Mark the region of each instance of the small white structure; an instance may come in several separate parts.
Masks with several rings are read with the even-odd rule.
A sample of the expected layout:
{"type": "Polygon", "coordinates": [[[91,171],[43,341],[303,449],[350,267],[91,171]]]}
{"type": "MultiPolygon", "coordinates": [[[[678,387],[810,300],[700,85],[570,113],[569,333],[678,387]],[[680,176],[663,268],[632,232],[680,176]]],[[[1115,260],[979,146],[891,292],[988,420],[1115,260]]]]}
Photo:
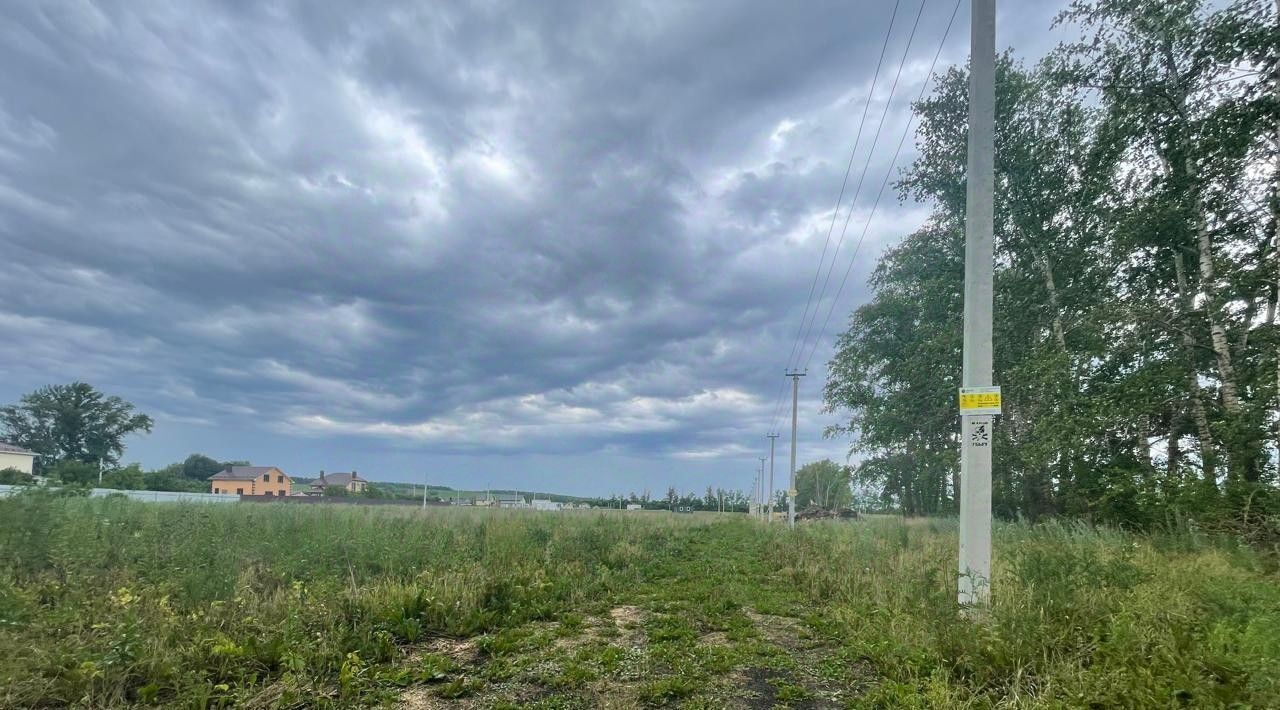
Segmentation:
{"type": "Polygon", "coordinates": [[[563,504],[559,502],[546,499],[532,499],[532,508],[539,511],[561,511],[563,508],[563,504]]]}
{"type": "Polygon", "coordinates": [[[625,507],[628,511],[641,510],[642,506],[639,504],[629,504],[625,507]]]}
{"type": "Polygon", "coordinates": [[[0,441],[0,470],[12,468],[29,475],[33,473],[34,467],[33,463],[38,454],[21,447],[0,441]]]}

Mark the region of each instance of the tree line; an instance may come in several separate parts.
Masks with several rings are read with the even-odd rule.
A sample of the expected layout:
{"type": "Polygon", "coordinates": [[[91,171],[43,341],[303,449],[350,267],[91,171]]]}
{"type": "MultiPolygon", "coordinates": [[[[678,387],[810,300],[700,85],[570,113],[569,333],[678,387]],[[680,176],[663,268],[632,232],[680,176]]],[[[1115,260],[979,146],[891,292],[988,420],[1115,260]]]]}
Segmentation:
{"type": "MultiPolygon", "coordinates": [[[[993,477],[995,511],[1006,517],[1074,516],[1133,525],[1157,525],[1180,516],[1268,519],[1276,507],[1276,456],[1280,443],[1280,85],[1280,10],[1273,0],[1244,0],[1221,8],[1194,0],[1159,3],[1104,0],[1074,3],[1057,20],[1081,28],[1081,39],[1059,47],[1032,67],[1005,55],[997,65],[995,232],[995,375],[1004,392],[1004,409],[995,426],[993,477]]],[[[827,434],[854,437],[855,482],[908,514],[954,513],[959,482],[957,389],[960,385],[968,71],[955,66],[940,77],[932,95],[916,104],[919,156],[898,181],[899,196],[933,204],[930,219],[880,258],[870,278],[873,298],[854,312],[838,342],[823,396],[828,410],[844,416],[827,434]]]]}
{"type": "MultiPolygon", "coordinates": [[[[121,466],[127,436],[151,431],[154,423],[151,417],[137,411],[133,404],[117,396],[108,396],[87,383],[74,382],[69,384],[44,386],[21,397],[20,402],[0,407],[0,439],[39,454],[35,466],[39,474],[59,483],[76,486],[100,485],[109,488],[144,490],[207,492],[209,488],[207,478],[229,465],[248,465],[247,461],[219,461],[199,453],[159,469],[145,471],[138,462],[121,466]]],[[[29,483],[26,474],[15,470],[0,471],[0,484],[29,483]]]]}

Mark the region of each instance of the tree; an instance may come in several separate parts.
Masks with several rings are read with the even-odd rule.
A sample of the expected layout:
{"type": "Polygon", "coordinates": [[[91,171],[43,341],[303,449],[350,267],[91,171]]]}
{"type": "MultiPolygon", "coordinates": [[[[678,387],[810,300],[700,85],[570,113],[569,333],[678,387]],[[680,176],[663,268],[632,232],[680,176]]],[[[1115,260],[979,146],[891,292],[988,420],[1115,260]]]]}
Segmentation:
{"type": "MultiPolygon", "coordinates": [[[[1274,0],[1242,0],[1214,9],[1197,0],[1149,3],[1130,0],[1075,2],[1061,19],[1079,23],[1084,41],[1063,46],[1031,70],[1004,56],[996,64],[995,381],[1004,387],[1004,412],[994,426],[993,503],[997,515],[1035,517],[1064,514],[1131,525],[1157,524],[1174,511],[1250,510],[1253,521],[1276,499],[1275,464],[1280,453],[1280,224],[1280,46],[1274,0]]],[[[898,183],[903,196],[934,205],[931,219],[881,258],[870,280],[874,297],[854,312],[837,345],[824,395],[827,409],[848,417],[828,434],[849,436],[862,461],[855,474],[860,489],[878,494],[882,503],[908,513],[954,513],[958,487],[956,390],[960,374],[967,96],[967,72],[955,67],[940,77],[931,96],[913,107],[919,119],[919,156],[898,183]]]]}
{"type": "Polygon", "coordinates": [[[139,464],[133,463],[126,467],[114,469],[104,473],[102,487],[129,490],[142,490],[146,488],[146,477],[139,464]]]}
{"type": "Polygon", "coordinates": [[[99,471],[98,465],[71,459],[67,459],[53,466],[48,472],[50,477],[64,484],[75,485],[96,485],[98,481],[99,471]]]}
{"type": "Polygon", "coordinates": [[[146,490],[161,491],[175,491],[208,492],[209,486],[207,482],[189,479],[182,475],[182,464],[171,464],[159,470],[146,472],[143,486],[146,490]]]}
{"type": "Polygon", "coordinates": [[[796,471],[796,487],[797,491],[796,502],[797,507],[815,505],[825,508],[847,508],[852,502],[851,477],[852,473],[849,467],[840,465],[828,459],[807,464],[796,471]]]}
{"type": "Polygon", "coordinates": [[[211,476],[224,469],[226,464],[220,463],[214,459],[199,453],[193,453],[184,460],[181,465],[181,475],[189,479],[200,481],[205,481],[211,476]]]}
{"type": "Polygon", "coordinates": [[[148,415],[136,413],[133,405],[116,396],[106,396],[86,383],[76,382],[71,384],[46,386],[24,396],[18,404],[0,407],[0,437],[41,454],[42,465],[54,466],[65,461],[75,461],[112,466],[124,452],[124,438],[131,433],[152,431],[153,421],[148,415]]]}

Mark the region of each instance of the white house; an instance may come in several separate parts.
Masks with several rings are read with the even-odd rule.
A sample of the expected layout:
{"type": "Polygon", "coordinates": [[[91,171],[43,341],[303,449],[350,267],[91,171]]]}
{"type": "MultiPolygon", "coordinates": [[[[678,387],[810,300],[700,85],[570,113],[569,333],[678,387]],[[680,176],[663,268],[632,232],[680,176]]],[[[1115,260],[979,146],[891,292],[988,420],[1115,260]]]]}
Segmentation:
{"type": "Polygon", "coordinates": [[[559,511],[563,509],[563,505],[562,503],[545,499],[532,499],[532,508],[539,511],[559,511]]]}
{"type": "Polygon", "coordinates": [[[0,441],[0,470],[12,468],[29,475],[33,473],[34,465],[34,460],[39,454],[15,445],[0,441]]]}
{"type": "Polygon", "coordinates": [[[641,510],[643,505],[638,504],[627,504],[626,508],[628,511],[641,510]]]}

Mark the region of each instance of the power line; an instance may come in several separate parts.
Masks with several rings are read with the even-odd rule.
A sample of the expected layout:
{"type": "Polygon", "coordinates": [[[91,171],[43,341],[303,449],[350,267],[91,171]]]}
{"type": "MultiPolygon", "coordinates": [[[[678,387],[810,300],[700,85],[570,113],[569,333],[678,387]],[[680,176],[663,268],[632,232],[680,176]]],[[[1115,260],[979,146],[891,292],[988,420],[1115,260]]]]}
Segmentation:
{"type": "MultiPolygon", "coordinates": [[[[900,5],[900,0],[895,0],[890,19],[878,58],[873,78],[864,103],[864,109],[850,154],[836,203],[832,213],[832,217],[803,311],[799,327],[787,359],[787,370],[794,369],[791,362],[803,353],[804,333],[809,317],[814,295],[819,277],[822,273],[835,224],[838,219],[852,166],[859,146],[874,93],[900,5]]],[[[785,391],[785,380],[781,383],[776,395],[770,422],[769,431],[775,430],[782,412],[783,395],[785,391]]],[[[835,263],[836,253],[832,253],[832,266],[828,270],[827,280],[835,263]]],[[[815,321],[817,310],[815,306],[813,313],[815,321]]],[[[851,214],[853,207],[853,200],[849,207],[851,214]]],[[[824,278],[824,290],[827,285],[824,278]]]]}
{"type": "Polygon", "coordinates": [[[785,388],[785,380],[783,380],[780,385],[775,399],[775,403],[769,429],[771,431],[775,430],[781,411],[782,399],[785,388]]]}
{"type": "MultiPolygon", "coordinates": [[[[848,180],[865,125],[883,61],[890,39],[899,6],[901,0],[895,0],[889,23],[878,59],[873,79],[864,104],[864,110],[849,157],[840,189],[822,251],[807,298],[797,335],[787,359],[787,369],[791,368],[792,362],[803,350],[803,341],[802,337],[819,276],[821,275],[834,227],[837,221],[848,180]]],[[[777,415],[775,411],[775,425],[777,415]]],[[[835,257],[833,253],[833,265],[835,257]]]]}
{"type": "MultiPolygon", "coordinates": [[[[873,156],[889,110],[892,106],[894,95],[912,45],[914,37],[928,0],[922,0],[905,47],[887,99],[865,160],[853,198],[850,202],[848,212],[829,267],[816,303],[812,318],[801,339],[800,352],[803,355],[804,345],[813,334],[813,327],[816,323],[818,311],[824,298],[836,265],[837,256],[842,246],[873,156]]],[[[804,367],[808,365],[806,360],[804,367]]]]}
{"type": "MultiPolygon", "coordinates": [[[[892,175],[898,157],[907,137],[910,133],[915,118],[913,114],[908,120],[876,197],[842,278],[838,289],[829,307],[821,329],[815,335],[812,347],[804,362],[804,367],[807,368],[813,357],[846,285],[861,246],[864,241],[884,191],[892,175]]],[[[961,0],[957,0],[954,7],[916,101],[922,99],[934,75],[935,68],[959,9],[961,0]]]]}

